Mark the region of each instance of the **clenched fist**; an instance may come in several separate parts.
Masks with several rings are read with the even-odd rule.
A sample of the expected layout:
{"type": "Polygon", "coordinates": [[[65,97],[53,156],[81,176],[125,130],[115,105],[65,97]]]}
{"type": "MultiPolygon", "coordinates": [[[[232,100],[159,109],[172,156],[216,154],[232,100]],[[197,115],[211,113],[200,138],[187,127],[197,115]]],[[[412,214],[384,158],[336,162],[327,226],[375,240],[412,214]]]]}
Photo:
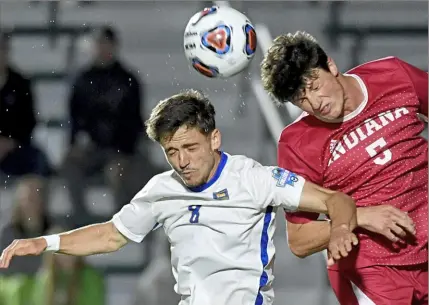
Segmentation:
{"type": "Polygon", "coordinates": [[[34,256],[39,255],[46,249],[47,245],[45,238],[31,238],[33,239],[28,239],[14,240],[2,253],[0,260],[0,268],[8,268],[13,257],[16,256],[26,256],[30,255],[34,256]]]}

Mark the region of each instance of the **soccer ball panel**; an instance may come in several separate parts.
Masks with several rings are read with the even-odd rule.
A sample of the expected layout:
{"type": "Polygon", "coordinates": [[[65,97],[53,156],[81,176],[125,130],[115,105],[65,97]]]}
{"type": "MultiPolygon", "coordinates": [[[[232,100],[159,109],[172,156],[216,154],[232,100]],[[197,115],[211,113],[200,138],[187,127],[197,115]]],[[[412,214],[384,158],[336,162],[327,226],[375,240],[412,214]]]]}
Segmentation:
{"type": "Polygon", "coordinates": [[[184,35],[184,51],[187,59],[195,70],[207,77],[228,78],[244,70],[253,58],[257,47],[256,33],[252,24],[246,16],[233,8],[227,7],[215,7],[207,8],[191,17],[186,27],[184,35]]]}

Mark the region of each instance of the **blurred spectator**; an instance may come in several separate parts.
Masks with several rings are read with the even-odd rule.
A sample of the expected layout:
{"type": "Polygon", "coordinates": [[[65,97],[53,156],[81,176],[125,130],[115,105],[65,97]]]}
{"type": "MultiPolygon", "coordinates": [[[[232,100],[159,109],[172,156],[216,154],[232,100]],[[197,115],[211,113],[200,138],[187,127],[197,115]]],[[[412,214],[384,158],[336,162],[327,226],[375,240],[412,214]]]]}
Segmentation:
{"type": "MultiPolygon", "coordinates": [[[[35,280],[33,289],[32,300],[32,305],[105,305],[105,287],[104,276],[94,268],[86,264],[82,257],[78,257],[49,253],[45,253],[43,259],[43,265],[35,280]]],[[[49,234],[53,234],[66,231],[62,227],[51,230],[49,234]]]]}
{"type": "MultiPolygon", "coordinates": [[[[0,276],[0,304],[15,305],[105,305],[105,287],[104,276],[94,268],[86,264],[82,257],[77,257],[62,255],[58,255],[48,252],[42,256],[38,256],[38,264],[30,266],[31,271],[35,272],[35,266],[38,265],[38,272],[32,275],[15,273],[7,276],[0,276]]],[[[51,234],[66,231],[58,228],[44,233],[51,234]]],[[[29,267],[28,261],[21,269],[29,267]]],[[[26,262],[14,257],[14,261],[26,262]]]]}
{"type": "Polygon", "coordinates": [[[23,76],[9,64],[9,34],[0,31],[0,176],[8,176],[1,179],[7,184],[12,180],[8,178],[19,178],[21,186],[18,190],[26,192],[23,194],[18,194],[18,200],[31,201],[38,206],[44,199],[38,190],[44,186],[46,177],[50,174],[51,170],[48,160],[45,154],[32,143],[32,135],[36,122],[34,110],[33,97],[30,81],[23,76]]]}
{"type": "MultiPolygon", "coordinates": [[[[24,178],[18,182],[17,190],[10,223],[0,232],[0,247],[1,251],[9,245],[14,239],[22,239],[34,237],[46,234],[50,224],[47,216],[45,212],[46,207],[41,200],[35,200],[35,198],[43,198],[46,192],[44,184],[37,184],[36,180],[29,178],[24,178]]],[[[2,269],[0,272],[0,304],[15,305],[27,305],[32,304],[32,297],[35,275],[41,266],[42,260],[40,256],[31,256],[29,257],[20,257],[14,258],[9,269],[2,269]]]]}
{"type": "Polygon", "coordinates": [[[139,182],[138,188],[145,182],[132,178],[133,168],[131,164],[136,151],[140,133],[143,129],[143,124],[141,116],[141,87],[139,82],[129,70],[123,66],[117,56],[118,39],[114,30],[109,27],[103,27],[96,32],[94,36],[95,58],[88,68],[78,75],[71,90],[70,109],[71,132],[70,139],[71,146],[63,166],[63,173],[67,181],[69,192],[74,209],[73,221],[76,226],[84,225],[90,222],[90,216],[85,204],[85,186],[87,182],[85,178],[104,169],[105,177],[113,192],[115,203],[118,209],[130,200],[136,190],[135,184],[139,182]]]}
{"type": "MultiPolygon", "coordinates": [[[[35,181],[29,182],[24,179],[18,183],[14,206],[13,207],[11,222],[4,228],[0,234],[0,249],[5,249],[13,240],[30,238],[46,234],[50,226],[50,222],[47,216],[46,207],[41,200],[36,200],[32,199],[36,196],[45,197],[46,189],[42,184],[29,187],[27,186],[35,181]]],[[[12,262],[10,268],[0,270],[0,276],[14,274],[21,274],[32,275],[36,273],[41,264],[41,258],[37,256],[32,257],[16,257],[12,262]]]]}

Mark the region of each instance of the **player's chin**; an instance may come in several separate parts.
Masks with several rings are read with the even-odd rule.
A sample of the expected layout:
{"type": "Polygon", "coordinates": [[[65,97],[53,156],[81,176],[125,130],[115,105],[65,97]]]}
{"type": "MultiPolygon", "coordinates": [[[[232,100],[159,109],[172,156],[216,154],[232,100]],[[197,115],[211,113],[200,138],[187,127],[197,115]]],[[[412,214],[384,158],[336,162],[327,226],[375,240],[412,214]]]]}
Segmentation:
{"type": "Polygon", "coordinates": [[[201,179],[196,179],[192,177],[183,177],[182,175],[182,179],[184,183],[185,183],[187,187],[197,187],[203,184],[205,184],[199,180],[201,179]]]}
{"type": "Polygon", "coordinates": [[[337,109],[332,109],[330,112],[324,115],[321,115],[322,118],[328,121],[332,121],[340,119],[342,116],[342,115],[341,111],[335,110],[337,109]]]}

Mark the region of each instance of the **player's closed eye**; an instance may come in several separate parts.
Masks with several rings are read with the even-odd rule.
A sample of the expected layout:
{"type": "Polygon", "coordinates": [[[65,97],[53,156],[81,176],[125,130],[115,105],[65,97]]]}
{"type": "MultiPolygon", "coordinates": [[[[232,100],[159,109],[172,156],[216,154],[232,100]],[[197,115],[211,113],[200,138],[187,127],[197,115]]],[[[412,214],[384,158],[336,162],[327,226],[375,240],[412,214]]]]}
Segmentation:
{"type": "Polygon", "coordinates": [[[167,152],[167,153],[169,157],[173,157],[177,152],[177,150],[171,150],[167,152]]]}
{"type": "Polygon", "coordinates": [[[198,149],[198,145],[193,145],[188,147],[187,146],[187,150],[191,152],[196,151],[198,149]]]}

